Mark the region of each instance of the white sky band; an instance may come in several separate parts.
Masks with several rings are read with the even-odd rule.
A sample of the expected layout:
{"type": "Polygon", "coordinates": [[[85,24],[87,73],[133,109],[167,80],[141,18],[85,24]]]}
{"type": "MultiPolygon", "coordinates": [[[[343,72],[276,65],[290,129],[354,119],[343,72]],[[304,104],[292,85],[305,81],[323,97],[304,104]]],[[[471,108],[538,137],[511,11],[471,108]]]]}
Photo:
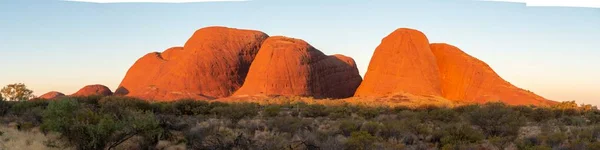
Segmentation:
{"type": "Polygon", "coordinates": [[[527,5],[525,6],[540,7],[583,7],[596,8],[600,8],[600,0],[482,0],[485,1],[504,2],[523,3],[527,5]]]}

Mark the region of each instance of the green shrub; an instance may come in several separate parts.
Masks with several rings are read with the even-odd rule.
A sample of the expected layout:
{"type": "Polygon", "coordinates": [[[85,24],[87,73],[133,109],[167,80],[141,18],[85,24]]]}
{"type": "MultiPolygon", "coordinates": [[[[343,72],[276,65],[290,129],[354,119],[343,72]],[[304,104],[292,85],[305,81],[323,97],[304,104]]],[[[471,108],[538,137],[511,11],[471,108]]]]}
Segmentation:
{"type": "Polygon", "coordinates": [[[360,116],[366,119],[370,119],[374,118],[383,113],[389,110],[385,109],[387,108],[379,107],[375,108],[365,107],[361,107],[357,113],[360,116]]]}
{"type": "Polygon", "coordinates": [[[329,113],[326,108],[327,108],[326,106],[319,104],[314,104],[312,105],[307,105],[303,107],[301,107],[302,111],[301,113],[303,117],[309,117],[313,118],[320,117],[324,117],[329,115],[329,113]]]}
{"type": "Polygon", "coordinates": [[[249,117],[253,117],[257,115],[260,107],[258,104],[254,103],[236,103],[232,104],[220,106],[215,106],[209,111],[213,114],[217,116],[226,118],[230,119],[235,122],[239,121],[240,119],[249,117]]]}
{"type": "Polygon", "coordinates": [[[142,136],[150,140],[158,142],[157,136],[160,132],[160,128],[158,128],[158,121],[152,113],[147,113],[136,111],[123,111],[123,118],[117,118],[113,115],[98,113],[89,108],[83,107],[77,101],[67,99],[56,101],[50,103],[44,113],[42,129],[46,131],[52,131],[61,133],[62,137],[78,149],[110,149],[115,147],[134,136],[142,136]]]}
{"type": "Polygon", "coordinates": [[[445,123],[456,122],[460,121],[460,119],[459,115],[455,110],[444,108],[438,108],[440,109],[436,109],[429,111],[426,117],[428,120],[437,121],[445,123]]]}
{"type": "Polygon", "coordinates": [[[516,112],[518,112],[525,117],[529,118],[533,113],[536,106],[530,105],[529,106],[525,105],[519,105],[517,106],[509,106],[516,112]]]}
{"type": "Polygon", "coordinates": [[[383,125],[381,130],[380,133],[381,136],[387,139],[388,138],[394,138],[398,139],[401,138],[404,133],[408,133],[404,130],[403,122],[399,120],[388,120],[382,122],[383,125]]]}
{"type": "Polygon", "coordinates": [[[531,112],[530,116],[528,116],[532,121],[539,122],[543,122],[547,121],[551,119],[555,119],[556,117],[553,110],[549,108],[536,108],[531,112]]]}
{"type": "Polygon", "coordinates": [[[265,107],[263,113],[264,111],[264,116],[269,117],[274,117],[278,116],[281,110],[281,107],[277,105],[270,105],[265,107]]]}
{"type": "Polygon", "coordinates": [[[441,132],[440,139],[441,144],[444,145],[457,145],[466,144],[477,143],[482,140],[484,139],[484,135],[479,131],[474,129],[469,125],[463,124],[450,124],[445,126],[444,126],[440,132],[441,132]]]}
{"type": "Polygon", "coordinates": [[[249,139],[241,133],[238,133],[229,128],[220,126],[210,126],[208,127],[196,127],[185,133],[186,144],[187,148],[192,149],[222,150],[235,149],[250,149],[251,143],[249,139]]]}
{"type": "Polygon", "coordinates": [[[580,115],[580,111],[576,108],[568,108],[554,107],[553,110],[556,115],[557,119],[558,117],[567,116],[571,116],[580,115]]]}
{"type": "Polygon", "coordinates": [[[312,121],[305,119],[289,116],[284,116],[282,117],[276,117],[272,119],[270,119],[268,123],[271,129],[276,131],[288,133],[292,133],[293,134],[301,130],[308,129],[312,121]]]}
{"type": "Polygon", "coordinates": [[[400,120],[388,120],[383,122],[383,128],[379,134],[384,138],[396,139],[400,139],[404,144],[409,145],[417,144],[421,137],[429,136],[434,131],[427,125],[422,123],[422,121],[417,118],[407,118],[400,120]]]}
{"type": "Polygon", "coordinates": [[[406,118],[408,119],[404,119],[399,123],[401,123],[402,129],[405,132],[411,133],[418,136],[425,136],[430,135],[434,132],[432,127],[427,125],[417,118],[406,118]]]}
{"type": "Polygon", "coordinates": [[[548,146],[544,145],[538,145],[542,143],[530,143],[532,142],[526,139],[522,141],[521,141],[518,143],[516,145],[519,150],[552,150],[552,148],[548,146]]]}
{"type": "Polygon", "coordinates": [[[586,124],[586,119],[580,116],[564,116],[560,118],[560,121],[566,125],[575,126],[581,126],[586,124]]]}
{"type": "Polygon", "coordinates": [[[357,150],[367,150],[374,149],[374,143],[377,142],[378,138],[372,135],[367,132],[363,131],[355,131],[357,132],[352,132],[351,135],[348,139],[346,145],[348,149],[357,150]]]}
{"type": "Polygon", "coordinates": [[[372,135],[378,135],[382,129],[383,128],[383,124],[379,123],[380,122],[369,121],[364,123],[363,124],[361,127],[361,131],[365,131],[372,135]]]}
{"type": "Polygon", "coordinates": [[[586,112],[584,116],[589,120],[591,124],[596,124],[600,123],[600,111],[596,110],[594,110],[586,112]]]}
{"type": "Polygon", "coordinates": [[[405,106],[397,106],[392,108],[389,110],[393,113],[398,113],[405,110],[413,110],[405,106]]]}
{"type": "Polygon", "coordinates": [[[461,114],[467,114],[467,115],[471,113],[476,110],[480,109],[481,106],[478,104],[473,104],[469,105],[462,105],[454,108],[455,111],[461,114]]]}
{"type": "Polygon", "coordinates": [[[209,103],[210,108],[221,107],[226,107],[230,105],[231,104],[220,102],[213,102],[209,103]]]}
{"type": "Polygon", "coordinates": [[[11,108],[13,103],[11,103],[6,101],[0,100],[0,116],[3,116],[8,113],[11,108]]]}
{"type": "Polygon", "coordinates": [[[350,136],[352,132],[354,132],[360,130],[361,124],[361,122],[360,121],[356,121],[351,119],[346,119],[339,121],[339,128],[343,135],[350,136]]]}
{"type": "Polygon", "coordinates": [[[520,128],[525,124],[525,118],[520,114],[509,108],[502,103],[488,103],[482,107],[471,112],[469,116],[469,119],[472,124],[479,126],[482,130],[488,137],[493,136],[507,136],[516,137],[520,128]]]}
{"type": "Polygon", "coordinates": [[[83,96],[69,97],[69,99],[73,99],[77,101],[78,103],[87,105],[91,107],[98,107],[99,105],[99,101],[105,96],[97,95],[93,95],[89,96],[83,96]]]}
{"type": "Polygon", "coordinates": [[[29,110],[36,108],[42,109],[42,110],[46,108],[47,107],[49,102],[46,100],[32,100],[28,101],[23,101],[15,102],[10,109],[11,109],[10,112],[12,112],[14,114],[20,115],[24,113],[29,110]]]}
{"type": "Polygon", "coordinates": [[[175,115],[177,114],[177,110],[173,106],[173,102],[157,102],[153,103],[150,103],[150,105],[153,113],[154,112],[156,114],[171,115],[175,115]]]}
{"type": "MultiPolygon", "coordinates": [[[[208,102],[204,101],[200,101],[188,99],[184,100],[180,100],[172,103],[173,111],[174,109],[176,115],[192,115],[190,116],[199,115],[205,115],[210,114],[211,106],[208,102]]],[[[219,105],[214,105],[217,106],[219,105]]]]}
{"type": "Polygon", "coordinates": [[[9,111],[9,112],[17,117],[18,117],[16,121],[22,123],[30,123],[36,126],[40,124],[42,120],[42,114],[43,110],[47,107],[49,101],[45,100],[31,100],[29,101],[22,101],[14,102],[12,106],[9,111]]]}
{"type": "Polygon", "coordinates": [[[518,149],[598,149],[600,136],[600,126],[596,124],[600,118],[600,112],[592,109],[579,110],[575,113],[565,109],[524,106],[509,106],[499,103],[490,103],[483,105],[466,105],[451,109],[431,107],[424,109],[395,108],[391,109],[385,107],[377,108],[348,105],[335,106],[315,105],[301,103],[261,106],[255,103],[229,103],[188,100],[153,103],[133,98],[121,97],[66,97],[59,100],[45,101],[0,102],[0,118],[4,123],[13,122],[21,131],[33,128],[40,124],[42,131],[60,132],[63,140],[78,149],[106,149],[115,147],[124,141],[128,141],[140,149],[152,149],[159,140],[167,140],[174,143],[185,142],[189,149],[403,149],[495,149],[506,149],[514,146],[518,149]],[[519,129],[524,126],[527,120],[529,126],[519,135],[519,129]]]}
{"type": "Polygon", "coordinates": [[[109,97],[105,97],[99,100],[98,102],[100,109],[102,113],[118,115],[119,116],[126,113],[125,111],[133,110],[136,111],[151,111],[152,109],[151,105],[146,101],[140,99],[127,97],[119,97],[111,96],[109,97]]]}
{"type": "Polygon", "coordinates": [[[347,118],[351,116],[353,112],[356,112],[356,108],[348,105],[343,105],[345,106],[328,106],[326,109],[327,112],[330,112],[328,117],[332,119],[338,119],[347,118]]]}
{"type": "Polygon", "coordinates": [[[554,147],[560,146],[564,141],[568,139],[568,135],[566,133],[562,132],[556,132],[549,134],[546,138],[546,143],[551,146],[554,147]]]}
{"type": "Polygon", "coordinates": [[[422,118],[427,117],[424,115],[428,114],[424,111],[419,111],[405,110],[397,113],[398,118],[403,119],[415,119],[419,121],[421,121],[422,118]]]}

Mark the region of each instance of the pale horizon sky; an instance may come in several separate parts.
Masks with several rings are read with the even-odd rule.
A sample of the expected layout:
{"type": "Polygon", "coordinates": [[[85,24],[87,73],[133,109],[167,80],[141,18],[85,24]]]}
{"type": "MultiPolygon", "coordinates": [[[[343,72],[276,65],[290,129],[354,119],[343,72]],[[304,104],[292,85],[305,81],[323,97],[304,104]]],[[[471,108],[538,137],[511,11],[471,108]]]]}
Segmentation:
{"type": "Polygon", "coordinates": [[[170,47],[183,45],[196,29],[216,25],[236,28],[260,30],[272,36],[279,35],[303,39],[326,54],[342,54],[354,58],[361,73],[365,72],[373,52],[383,38],[397,28],[413,28],[424,32],[432,43],[441,42],[451,44],[489,64],[500,76],[517,86],[534,92],[548,99],[560,101],[574,100],[579,103],[600,105],[600,66],[600,51],[595,44],[600,40],[600,8],[560,7],[528,7],[522,3],[491,2],[464,0],[386,0],[376,1],[358,0],[330,1],[310,0],[300,1],[256,0],[241,2],[211,2],[174,4],[156,3],[122,3],[106,4],[49,0],[9,0],[0,2],[0,81],[0,86],[13,83],[24,83],[38,95],[51,91],[57,91],[69,94],[88,84],[103,84],[115,90],[129,67],[140,57],[149,52],[162,51],[170,47]]]}

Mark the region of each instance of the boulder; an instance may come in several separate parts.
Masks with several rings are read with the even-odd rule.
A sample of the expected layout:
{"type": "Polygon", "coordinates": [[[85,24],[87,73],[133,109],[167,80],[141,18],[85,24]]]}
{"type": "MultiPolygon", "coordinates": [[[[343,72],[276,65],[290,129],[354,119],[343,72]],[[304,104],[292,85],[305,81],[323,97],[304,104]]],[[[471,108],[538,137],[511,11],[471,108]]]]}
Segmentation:
{"type": "Polygon", "coordinates": [[[66,96],[66,95],[60,92],[55,91],[51,91],[51,92],[46,93],[38,97],[42,99],[46,99],[50,100],[60,98],[66,96]]]}
{"type": "Polygon", "coordinates": [[[279,36],[275,36],[267,39],[262,46],[251,66],[248,75],[244,84],[234,95],[238,96],[242,95],[253,96],[259,95],[276,96],[305,96],[319,98],[340,98],[351,97],[362,80],[355,63],[352,58],[341,55],[328,56],[315,48],[303,40],[279,36]]]}
{"type": "Polygon", "coordinates": [[[111,96],[113,93],[109,88],[103,85],[97,84],[93,85],[88,85],[80,89],[80,90],[70,96],[96,96],[94,95],[103,96],[111,96]]]}

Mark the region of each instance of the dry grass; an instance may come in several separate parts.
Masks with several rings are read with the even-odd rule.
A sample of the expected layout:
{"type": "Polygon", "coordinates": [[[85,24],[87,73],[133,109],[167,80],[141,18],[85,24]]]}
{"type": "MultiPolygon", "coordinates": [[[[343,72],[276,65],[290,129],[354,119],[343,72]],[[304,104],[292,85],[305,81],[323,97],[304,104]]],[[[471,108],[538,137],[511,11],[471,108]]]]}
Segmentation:
{"type": "Polygon", "coordinates": [[[0,150],[57,150],[66,149],[64,148],[47,147],[48,145],[55,144],[61,144],[56,142],[51,141],[58,141],[57,138],[58,136],[51,134],[47,135],[47,136],[40,132],[38,128],[34,128],[29,131],[20,131],[15,128],[10,126],[0,125],[0,150]]]}
{"type": "Polygon", "coordinates": [[[343,99],[316,99],[309,97],[302,97],[294,96],[290,97],[282,96],[238,96],[219,99],[214,101],[230,103],[235,102],[246,102],[257,103],[262,105],[273,104],[291,104],[300,102],[310,104],[320,104],[328,106],[337,106],[349,104],[352,105],[372,107],[398,107],[419,108],[432,106],[439,107],[454,107],[467,104],[449,100],[441,97],[427,96],[419,96],[406,93],[397,93],[392,96],[378,97],[354,97],[343,99]]]}

